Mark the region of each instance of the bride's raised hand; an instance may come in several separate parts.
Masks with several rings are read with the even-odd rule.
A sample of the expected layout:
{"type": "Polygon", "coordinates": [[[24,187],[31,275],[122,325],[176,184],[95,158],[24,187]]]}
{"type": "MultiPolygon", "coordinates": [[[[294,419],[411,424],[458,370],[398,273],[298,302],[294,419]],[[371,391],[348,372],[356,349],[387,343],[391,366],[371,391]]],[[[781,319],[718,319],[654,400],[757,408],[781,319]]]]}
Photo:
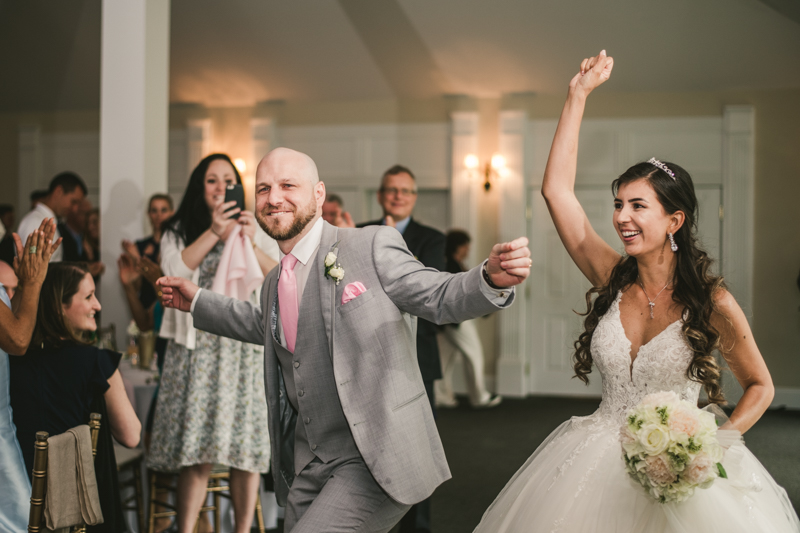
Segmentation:
{"type": "Polygon", "coordinates": [[[570,90],[578,90],[587,95],[597,87],[609,79],[614,63],[613,57],[607,56],[606,51],[602,50],[597,56],[585,59],[581,62],[580,71],[574,76],[569,85],[570,90]]]}

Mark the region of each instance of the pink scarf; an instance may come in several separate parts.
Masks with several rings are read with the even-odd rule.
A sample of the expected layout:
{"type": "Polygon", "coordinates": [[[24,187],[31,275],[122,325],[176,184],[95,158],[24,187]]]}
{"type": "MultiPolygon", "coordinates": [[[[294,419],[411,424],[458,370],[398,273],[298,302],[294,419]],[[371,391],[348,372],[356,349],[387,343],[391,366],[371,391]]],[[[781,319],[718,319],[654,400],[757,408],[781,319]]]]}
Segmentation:
{"type": "Polygon", "coordinates": [[[263,282],[264,277],[249,238],[241,231],[241,227],[237,224],[228,237],[219,263],[211,290],[217,293],[244,301],[248,300],[250,295],[263,282]]]}

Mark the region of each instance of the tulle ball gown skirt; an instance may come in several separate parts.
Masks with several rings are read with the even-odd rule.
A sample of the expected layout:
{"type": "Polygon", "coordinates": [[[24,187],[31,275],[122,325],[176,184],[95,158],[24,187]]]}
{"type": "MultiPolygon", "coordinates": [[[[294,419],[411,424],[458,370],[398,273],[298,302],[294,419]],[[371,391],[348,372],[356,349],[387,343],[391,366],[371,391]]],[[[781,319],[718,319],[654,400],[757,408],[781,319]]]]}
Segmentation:
{"type": "Polygon", "coordinates": [[[684,502],[663,504],[656,501],[626,474],[619,437],[619,425],[593,416],[569,420],[556,429],[517,472],[485,513],[475,533],[718,533],[800,532],[798,519],[785,492],[744,445],[730,447],[723,461],[727,469],[728,479],[718,478],[709,489],[697,489],[694,495],[684,502]]]}

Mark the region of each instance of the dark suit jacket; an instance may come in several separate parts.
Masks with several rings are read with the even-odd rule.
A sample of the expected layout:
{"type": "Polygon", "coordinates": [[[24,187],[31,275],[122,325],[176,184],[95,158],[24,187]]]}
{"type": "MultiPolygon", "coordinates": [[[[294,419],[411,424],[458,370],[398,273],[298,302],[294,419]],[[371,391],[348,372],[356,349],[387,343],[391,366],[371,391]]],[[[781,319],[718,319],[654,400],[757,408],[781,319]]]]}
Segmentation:
{"type": "MultiPolygon", "coordinates": [[[[410,252],[425,266],[434,268],[440,271],[445,271],[445,235],[436,229],[417,223],[412,217],[403,235],[404,240],[410,252]]],[[[442,378],[442,374],[437,339],[438,326],[421,318],[418,320],[417,343],[417,355],[423,380],[432,381],[442,378]]],[[[358,227],[384,224],[381,219],[360,224],[358,227]]]]}
{"type": "Polygon", "coordinates": [[[65,223],[59,223],[58,227],[62,240],[61,246],[63,250],[63,261],[68,262],[77,262],[88,261],[88,258],[84,250],[78,251],[78,243],[72,232],[67,227],[65,223]]]}

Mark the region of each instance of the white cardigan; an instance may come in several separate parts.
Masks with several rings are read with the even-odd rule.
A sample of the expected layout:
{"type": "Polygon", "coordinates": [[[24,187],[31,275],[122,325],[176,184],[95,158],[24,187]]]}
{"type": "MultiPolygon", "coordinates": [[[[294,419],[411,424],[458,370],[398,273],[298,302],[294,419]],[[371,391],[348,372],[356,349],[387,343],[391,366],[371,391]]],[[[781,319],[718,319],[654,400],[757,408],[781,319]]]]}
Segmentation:
{"type": "MultiPolygon", "coordinates": [[[[165,231],[162,237],[161,244],[161,268],[165,276],[181,277],[190,280],[196,285],[199,281],[199,268],[192,270],[184,262],[182,258],[182,252],[185,246],[181,238],[173,231],[165,231]]],[[[171,339],[190,350],[194,350],[196,346],[196,331],[193,325],[193,319],[191,314],[182,312],[172,308],[165,308],[159,337],[171,339]]],[[[261,228],[257,227],[254,240],[257,247],[270,257],[277,261],[279,256],[279,249],[276,241],[268,236],[261,228]]]]}

